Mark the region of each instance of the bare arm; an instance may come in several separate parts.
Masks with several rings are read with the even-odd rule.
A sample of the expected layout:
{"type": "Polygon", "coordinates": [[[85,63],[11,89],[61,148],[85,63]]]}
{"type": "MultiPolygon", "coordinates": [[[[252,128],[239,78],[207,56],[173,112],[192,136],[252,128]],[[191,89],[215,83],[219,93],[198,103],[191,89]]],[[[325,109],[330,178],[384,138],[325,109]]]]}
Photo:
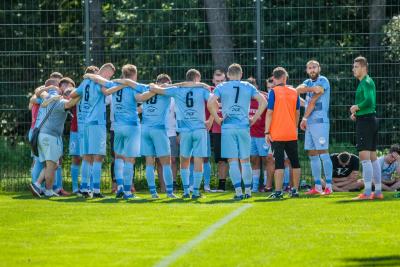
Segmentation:
{"type": "Polygon", "coordinates": [[[319,86],[307,87],[306,85],[302,84],[296,88],[298,94],[303,94],[308,92],[319,93],[323,93],[324,91],[323,87],[319,86]]]}
{"type": "Polygon", "coordinates": [[[40,97],[41,93],[44,91],[46,91],[44,84],[43,86],[40,86],[34,90],[34,94],[38,97],[40,97]]]}
{"type": "Polygon", "coordinates": [[[124,88],[125,87],[127,86],[125,85],[122,84],[122,85],[115,86],[108,89],[105,87],[103,85],[101,89],[103,94],[107,96],[112,94],[124,88]]]}
{"type": "Polygon", "coordinates": [[[59,100],[63,97],[59,95],[58,95],[56,96],[55,96],[45,100],[41,105],[41,107],[46,107],[51,103],[55,101],[59,100]]]}
{"type": "Polygon", "coordinates": [[[303,118],[300,124],[300,128],[304,131],[306,130],[307,126],[307,120],[310,115],[314,109],[315,107],[315,105],[318,99],[322,94],[314,94],[307,107],[305,112],[303,116],[303,118]]]}
{"type": "Polygon", "coordinates": [[[155,93],[158,94],[162,95],[165,94],[165,88],[163,88],[153,83],[151,83],[150,86],[150,91],[155,93]]]}
{"type": "Polygon", "coordinates": [[[79,102],[80,98],[80,97],[76,98],[73,98],[69,100],[69,101],[65,103],[64,107],[65,109],[69,109],[73,107],[79,102]]]}
{"type": "Polygon", "coordinates": [[[256,112],[253,117],[253,118],[249,119],[251,120],[251,126],[260,118],[266,107],[267,103],[267,102],[264,96],[259,93],[254,96],[254,98],[258,103],[258,108],[256,112]]]}
{"type": "Polygon", "coordinates": [[[101,84],[103,86],[108,82],[109,82],[108,80],[104,78],[99,75],[95,74],[86,74],[82,77],[85,79],[89,79],[95,82],[96,83],[101,84]]]}
{"type": "Polygon", "coordinates": [[[141,94],[137,94],[136,93],[135,98],[137,102],[144,102],[146,101],[155,95],[156,93],[149,91],[146,92],[141,94]]]}
{"type": "Polygon", "coordinates": [[[117,83],[124,84],[132,88],[135,88],[137,86],[137,82],[134,81],[130,79],[114,79],[113,81],[117,83]]]}
{"type": "Polygon", "coordinates": [[[210,90],[210,86],[204,83],[198,82],[194,82],[186,81],[184,82],[176,83],[171,86],[182,87],[202,87],[207,89],[210,90]]]}
{"type": "Polygon", "coordinates": [[[218,98],[216,95],[212,95],[208,100],[207,103],[207,107],[211,115],[214,119],[216,123],[220,125],[222,122],[222,118],[219,117],[217,113],[217,111],[219,108],[218,102],[218,98]]]}

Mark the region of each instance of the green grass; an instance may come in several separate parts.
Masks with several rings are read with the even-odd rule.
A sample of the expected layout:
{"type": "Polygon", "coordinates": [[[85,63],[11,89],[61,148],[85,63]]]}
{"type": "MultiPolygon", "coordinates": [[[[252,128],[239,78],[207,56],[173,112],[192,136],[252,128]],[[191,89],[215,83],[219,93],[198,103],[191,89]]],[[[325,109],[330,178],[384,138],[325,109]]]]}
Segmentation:
{"type": "Polygon", "coordinates": [[[100,200],[88,200],[72,197],[68,198],[34,199],[28,194],[24,193],[17,194],[3,193],[0,198],[0,266],[151,266],[245,203],[253,205],[176,261],[173,266],[400,266],[400,234],[398,230],[399,220],[400,200],[392,198],[392,194],[387,194],[385,201],[365,201],[356,203],[348,200],[356,193],[335,194],[329,197],[290,199],[279,201],[267,201],[264,194],[257,194],[251,199],[238,203],[231,200],[232,193],[208,194],[200,201],[163,199],[152,201],[147,194],[139,194],[143,199],[128,202],[111,198],[100,200]]]}

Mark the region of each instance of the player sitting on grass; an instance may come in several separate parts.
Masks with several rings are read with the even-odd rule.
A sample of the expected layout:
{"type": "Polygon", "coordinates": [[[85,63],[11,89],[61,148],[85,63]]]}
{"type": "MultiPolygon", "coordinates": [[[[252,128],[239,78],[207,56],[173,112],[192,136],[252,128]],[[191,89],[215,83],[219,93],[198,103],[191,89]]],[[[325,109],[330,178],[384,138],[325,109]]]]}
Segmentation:
{"type": "Polygon", "coordinates": [[[356,155],[346,152],[337,153],[331,154],[331,158],[333,165],[333,190],[336,192],[341,192],[358,191],[363,188],[363,184],[362,180],[358,179],[359,169],[359,159],[356,155]]]}
{"type": "Polygon", "coordinates": [[[222,125],[222,135],[221,140],[222,158],[228,158],[229,166],[229,173],[233,184],[235,188],[235,194],[234,199],[238,200],[251,197],[252,171],[250,163],[250,149],[251,145],[250,126],[254,125],[260,118],[266,106],[266,100],[252,84],[241,80],[243,73],[240,64],[233,64],[229,66],[227,73],[229,80],[218,85],[214,90],[213,95],[208,102],[208,107],[212,115],[217,123],[222,125]],[[253,117],[249,118],[249,112],[251,99],[257,100],[258,104],[258,108],[253,117]],[[221,103],[222,107],[223,119],[217,115],[218,99],[221,103]],[[245,194],[243,197],[242,186],[242,178],[245,186],[245,194]],[[242,172],[240,171],[239,160],[241,164],[242,172]]]}
{"type": "Polygon", "coordinates": [[[378,160],[381,167],[382,181],[382,189],[386,191],[397,191],[400,187],[400,177],[392,177],[395,172],[399,175],[400,173],[400,147],[397,143],[391,146],[388,154],[384,156],[379,157],[378,160]]]}

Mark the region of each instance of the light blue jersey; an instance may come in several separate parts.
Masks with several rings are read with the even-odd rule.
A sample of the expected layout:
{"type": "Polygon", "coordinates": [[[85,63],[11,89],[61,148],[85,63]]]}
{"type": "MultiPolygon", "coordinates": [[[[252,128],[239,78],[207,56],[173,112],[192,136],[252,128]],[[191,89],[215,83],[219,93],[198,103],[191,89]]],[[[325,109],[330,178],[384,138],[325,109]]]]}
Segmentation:
{"type": "Polygon", "coordinates": [[[205,101],[207,101],[210,96],[210,92],[206,89],[202,87],[189,88],[179,87],[173,87],[165,89],[165,95],[173,97],[175,101],[177,108],[176,112],[177,120],[177,128],[178,132],[185,132],[192,131],[198,129],[205,129],[205,101]]]}
{"type": "MultiPolygon", "coordinates": [[[[138,84],[134,89],[130,87],[126,87],[112,94],[112,103],[114,114],[114,127],[125,125],[135,126],[139,126],[139,119],[137,109],[137,103],[134,95],[140,94],[148,90],[148,86],[142,84],[138,84]]],[[[119,84],[111,82],[107,82],[105,86],[109,88],[119,85],[119,84]]]]}
{"type": "Polygon", "coordinates": [[[90,108],[90,106],[88,102],[89,98],[88,97],[89,93],[90,85],[92,81],[88,79],[84,79],[76,90],[76,93],[81,97],[79,102],[77,105],[77,116],[78,130],[79,132],[81,128],[82,129],[85,122],[86,117],[89,112],[90,108]]]}
{"type": "MultiPolygon", "coordinates": [[[[329,113],[330,91],[330,85],[328,79],[324,76],[320,75],[315,81],[308,79],[303,82],[304,85],[308,87],[319,86],[323,87],[324,92],[318,99],[315,105],[314,109],[308,118],[307,122],[308,124],[319,123],[329,123],[329,113]]],[[[306,93],[306,109],[315,93],[311,92],[306,93]]]]}
{"type": "Polygon", "coordinates": [[[166,116],[167,116],[171,102],[171,97],[166,95],[156,95],[144,102],[142,106],[142,125],[148,127],[154,127],[156,128],[165,129],[166,116]]]}
{"type": "Polygon", "coordinates": [[[105,96],[101,90],[102,86],[92,81],[87,91],[85,87],[85,90],[83,97],[84,101],[88,101],[87,102],[90,107],[85,120],[85,124],[90,125],[106,125],[106,109],[105,96]]]}
{"type": "Polygon", "coordinates": [[[260,92],[250,83],[243,81],[234,80],[226,82],[220,84],[215,88],[213,93],[219,98],[222,106],[222,112],[224,120],[223,119],[222,129],[243,128],[249,128],[249,112],[251,99],[260,92]]]}
{"type": "MultiPolygon", "coordinates": [[[[48,109],[46,108],[48,107],[39,107],[37,118],[35,122],[35,129],[37,126],[38,128],[41,123],[43,119],[46,115],[48,109]]],[[[57,90],[53,89],[52,89],[48,91],[48,96],[45,98],[48,99],[55,96],[59,95],[59,93],[57,90]]],[[[38,104],[42,104],[43,100],[43,99],[40,98],[36,100],[38,104]]]]}

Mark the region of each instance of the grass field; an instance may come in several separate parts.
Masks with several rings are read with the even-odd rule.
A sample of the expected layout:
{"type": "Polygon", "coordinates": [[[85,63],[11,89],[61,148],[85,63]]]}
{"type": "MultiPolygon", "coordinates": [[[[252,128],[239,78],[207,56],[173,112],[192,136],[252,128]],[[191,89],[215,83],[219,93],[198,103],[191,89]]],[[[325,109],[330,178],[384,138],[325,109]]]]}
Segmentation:
{"type": "Polygon", "coordinates": [[[208,194],[198,201],[186,200],[151,200],[147,194],[139,193],[140,199],[130,201],[116,200],[112,197],[101,200],[86,200],[74,197],[46,199],[33,199],[29,193],[11,194],[2,193],[0,197],[0,266],[153,266],[180,249],[185,248],[179,257],[171,258],[171,266],[400,266],[400,201],[388,194],[383,201],[352,202],[348,200],[356,193],[335,194],[329,197],[290,199],[269,202],[261,192],[251,199],[237,203],[231,200],[232,193],[208,194]],[[236,217],[226,220],[232,213],[240,212],[236,217]],[[225,224],[218,229],[218,223],[225,219],[225,224]],[[197,238],[198,243],[192,243],[197,238]]]}

